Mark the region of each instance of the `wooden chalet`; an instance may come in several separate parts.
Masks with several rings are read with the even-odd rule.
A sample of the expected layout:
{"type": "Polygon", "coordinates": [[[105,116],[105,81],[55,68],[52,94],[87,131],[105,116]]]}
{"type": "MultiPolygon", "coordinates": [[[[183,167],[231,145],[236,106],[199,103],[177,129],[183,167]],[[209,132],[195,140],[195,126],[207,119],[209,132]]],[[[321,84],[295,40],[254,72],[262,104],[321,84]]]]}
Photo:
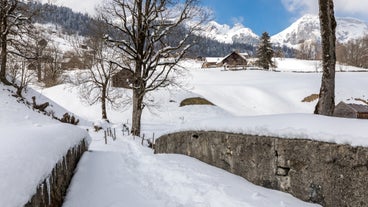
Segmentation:
{"type": "Polygon", "coordinates": [[[205,58],[204,59],[204,63],[202,64],[202,68],[214,68],[219,67],[218,65],[221,61],[224,58],[220,57],[207,57],[205,58]]]}
{"type": "Polygon", "coordinates": [[[228,55],[221,61],[222,65],[225,69],[245,69],[247,65],[247,61],[244,55],[242,54],[237,52],[233,52],[228,55]]]}
{"type": "Polygon", "coordinates": [[[334,116],[338,117],[351,118],[364,119],[368,119],[368,105],[345,103],[346,102],[341,102],[337,105],[336,106],[334,112],[334,116]]]}
{"type": "Polygon", "coordinates": [[[234,51],[234,52],[231,53],[223,58],[216,57],[206,58],[202,66],[202,68],[208,68],[223,67],[226,69],[245,69],[247,65],[246,55],[248,54],[244,53],[239,53],[234,51]]]}
{"type": "Polygon", "coordinates": [[[132,87],[133,81],[133,72],[126,70],[121,70],[112,77],[112,85],[113,87],[122,88],[126,88],[130,89],[132,87]]]}

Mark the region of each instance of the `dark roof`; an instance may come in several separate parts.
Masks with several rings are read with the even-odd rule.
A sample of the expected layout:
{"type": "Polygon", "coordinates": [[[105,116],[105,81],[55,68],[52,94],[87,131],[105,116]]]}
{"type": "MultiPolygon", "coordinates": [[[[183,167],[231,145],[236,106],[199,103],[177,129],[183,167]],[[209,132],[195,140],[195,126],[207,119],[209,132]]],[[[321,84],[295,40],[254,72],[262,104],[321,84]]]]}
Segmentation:
{"type": "Polygon", "coordinates": [[[232,55],[234,54],[240,57],[244,60],[247,61],[245,57],[246,56],[244,56],[241,54],[235,51],[232,52],[223,58],[221,61],[222,62],[228,58],[232,55]]]}
{"type": "Polygon", "coordinates": [[[356,104],[355,104],[349,103],[351,104],[346,104],[355,111],[357,112],[368,113],[368,105],[356,104]]]}

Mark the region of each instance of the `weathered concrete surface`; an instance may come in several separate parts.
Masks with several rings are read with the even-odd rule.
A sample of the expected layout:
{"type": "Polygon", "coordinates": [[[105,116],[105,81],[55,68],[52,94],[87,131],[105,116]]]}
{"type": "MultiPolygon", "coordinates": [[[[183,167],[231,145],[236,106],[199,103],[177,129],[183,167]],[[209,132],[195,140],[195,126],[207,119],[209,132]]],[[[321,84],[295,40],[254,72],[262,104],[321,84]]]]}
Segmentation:
{"type": "Polygon", "coordinates": [[[58,207],[62,206],[66,192],[71,180],[78,162],[84,152],[88,150],[88,145],[86,140],[82,140],[79,145],[71,149],[69,149],[67,153],[60,162],[56,164],[49,177],[42,182],[37,188],[37,192],[31,199],[28,203],[23,206],[28,207],[58,207]]]}
{"type": "Polygon", "coordinates": [[[330,143],[299,139],[288,139],[217,132],[199,132],[191,131],[171,134],[163,136],[156,141],[155,153],[178,153],[188,155],[241,176],[253,183],[269,188],[285,191],[305,201],[317,203],[329,207],[342,207],[346,206],[359,207],[368,206],[368,148],[330,143]]]}

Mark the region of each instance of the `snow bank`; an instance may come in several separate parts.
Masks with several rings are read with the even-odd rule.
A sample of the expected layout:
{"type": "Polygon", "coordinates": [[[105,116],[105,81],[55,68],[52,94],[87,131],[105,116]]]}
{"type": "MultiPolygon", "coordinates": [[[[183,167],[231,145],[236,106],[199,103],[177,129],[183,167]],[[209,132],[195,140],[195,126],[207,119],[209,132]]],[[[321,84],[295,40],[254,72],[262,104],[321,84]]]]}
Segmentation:
{"type": "Polygon", "coordinates": [[[116,207],[120,206],[143,207],[225,207],[267,207],[271,206],[278,207],[292,206],[296,207],[319,206],[301,201],[288,194],[260,187],[253,184],[240,177],[227,172],[221,169],[213,167],[197,160],[183,155],[153,154],[151,149],[141,146],[138,139],[134,141],[131,137],[118,137],[117,141],[105,145],[101,139],[102,134],[93,133],[93,141],[89,151],[83,156],[73,179],[63,207],[98,207],[107,206],[116,207]]]}
{"type": "MultiPolygon", "coordinates": [[[[0,177],[2,181],[0,183],[0,207],[8,207],[23,206],[36,192],[37,187],[51,172],[57,162],[60,161],[69,149],[79,144],[81,140],[89,137],[88,133],[84,130],[72,125],[64,124],[36,112],[29,108],[24,103],[18,103],[16,98],[12,97],[10,93],[11,89],[0,85],[0,130],[1,134],[0,139],[0,177]]],[[[29,95],[41,96],[31,90],[33,94],[27,94],[29,95]]]]}
{"type": "Polygon", "coordinates": [[[202,130],[207,131],[218,131],[234,133],[239,133],[252,135],[269,136],[284,138],[290,138],[309,139],[340,144],[349,144],[353,146],[361,146],[368,147],[368,136],[367,134],[368,120],[351,119],[331,117],[309,114],[281,114],[279,115],[270,115],[247,117],[225,117],[221,119],[211,119],[195,122],[185,124],[172,131],[168,131],[167,133],[182,131],[194,130],[198,131],[202,130]]]}

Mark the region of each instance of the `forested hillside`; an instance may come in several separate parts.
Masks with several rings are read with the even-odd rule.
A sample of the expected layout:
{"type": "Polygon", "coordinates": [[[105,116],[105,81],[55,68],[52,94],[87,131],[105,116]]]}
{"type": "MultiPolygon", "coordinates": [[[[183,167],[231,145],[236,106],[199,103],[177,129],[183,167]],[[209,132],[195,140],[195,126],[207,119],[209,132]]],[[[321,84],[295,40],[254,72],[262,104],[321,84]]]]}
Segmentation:
{"type": "MultiPolygon", "coordinates": [[[[33,17],[35,21],[42,24],[51,23],[61,27],[64,32],[68,34],[78,34],[82,36],[87,36],[91,35],[91,30],[90,26],[93,21],[92,17],[86,14],[75,12],[71,9],[66,7],[49,4],[43,4],[36,2],[28,2],[31,11],[32,9],[37,15],[33,17]],[[41,11],[43,12],[36,12],[41,11]]],[[[233,51],[246,52],[251,56],[255,55],[256,45],[251,44],[239,43],[223,43],[210,38],[200,36],[196,36],[190,39],[195,42],[187,55],[190,57],[207,57],[211,56],[213,57],[224,56],[228,54],[233,51]]],[[[294,57],[294,50],[286,47],[275,49],[282,51],[285,57],[294,57]]]]}

